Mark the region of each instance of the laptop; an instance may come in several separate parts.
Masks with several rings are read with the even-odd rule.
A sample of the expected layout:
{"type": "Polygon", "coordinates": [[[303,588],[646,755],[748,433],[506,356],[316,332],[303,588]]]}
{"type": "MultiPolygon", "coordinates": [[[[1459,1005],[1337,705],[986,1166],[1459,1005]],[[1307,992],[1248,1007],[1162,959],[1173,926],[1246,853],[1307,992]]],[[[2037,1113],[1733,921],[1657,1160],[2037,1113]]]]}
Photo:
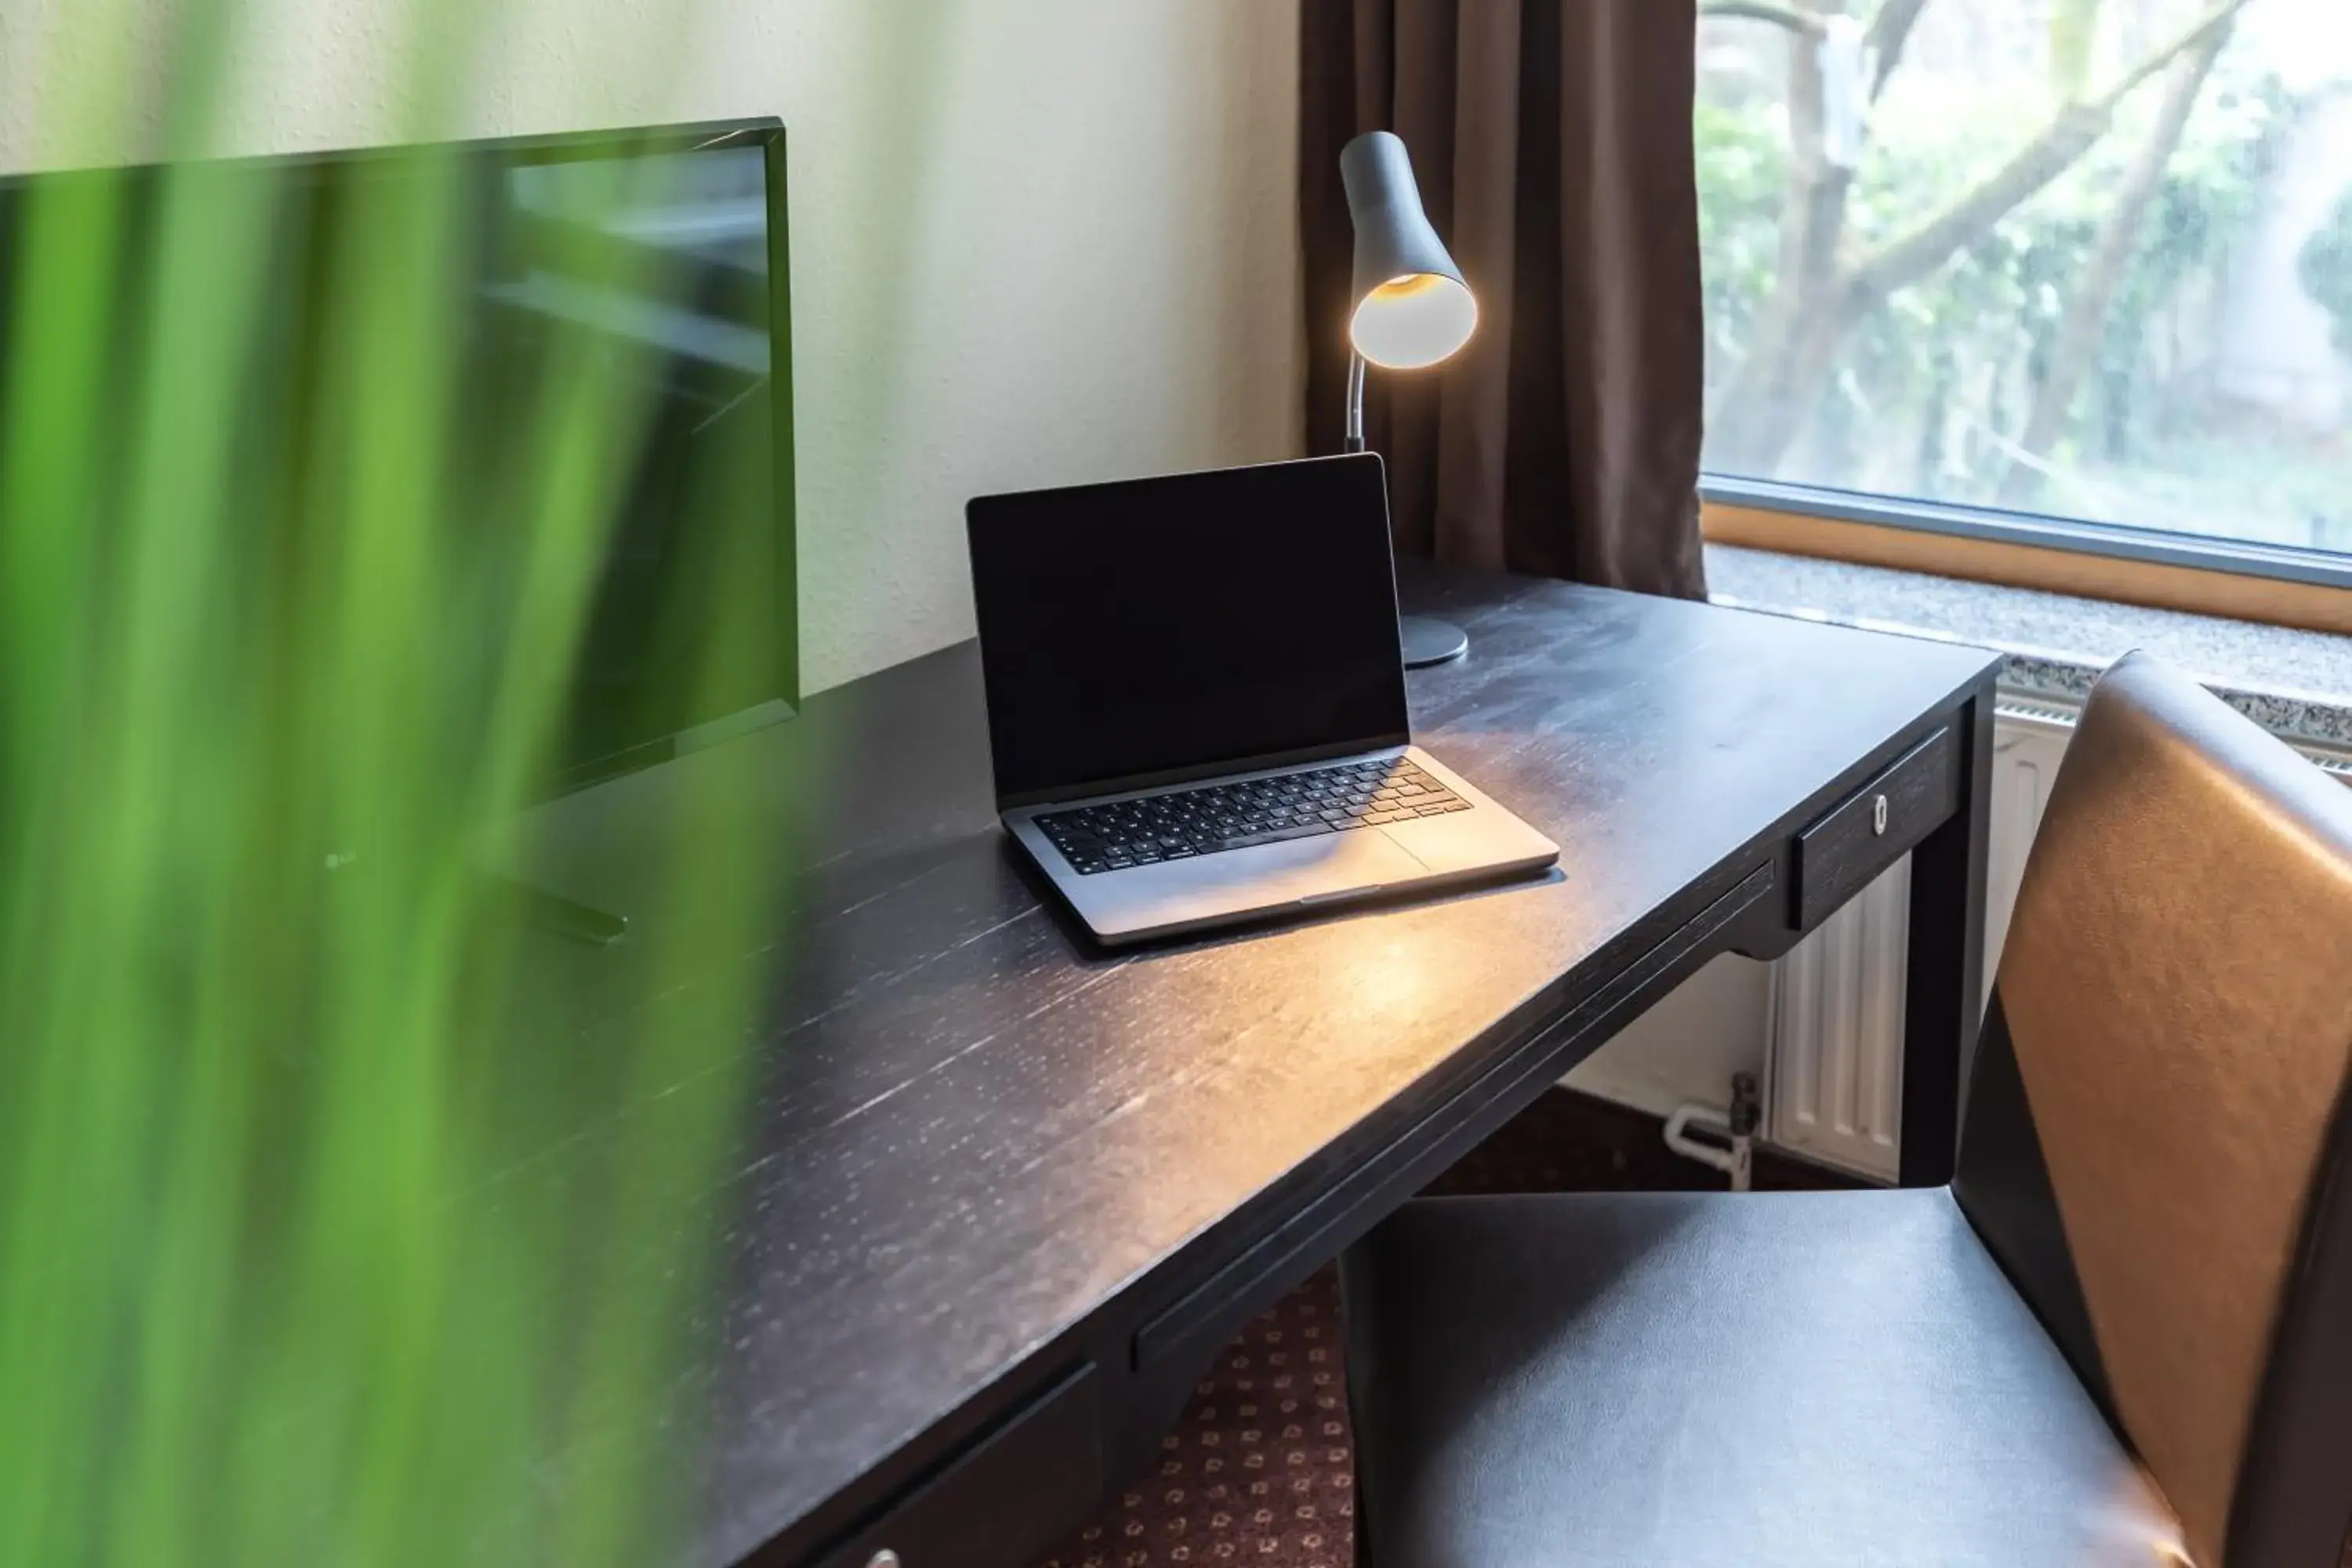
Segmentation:
{"type": "Polygon", "coordinates": [[[1557,862],[1559,847],[1411,741],[1382,464],[1376,454],[1356,455],[974,499],[967,517],[998,806],[1003,826],[1099,942],[1111,945],[1534,872],[1557,862]]]}

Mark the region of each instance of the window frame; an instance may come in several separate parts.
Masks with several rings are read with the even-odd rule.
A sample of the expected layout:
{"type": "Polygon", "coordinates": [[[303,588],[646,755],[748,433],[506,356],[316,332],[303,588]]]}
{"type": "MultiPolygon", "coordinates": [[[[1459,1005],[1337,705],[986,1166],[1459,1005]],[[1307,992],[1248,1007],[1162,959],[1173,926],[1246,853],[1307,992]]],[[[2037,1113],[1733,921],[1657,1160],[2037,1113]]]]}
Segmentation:
{"type": "Polygon", "coordinates": [[[1752,479],[1707,471],[1701,474],[1702,532],[1715,542],[2352,636],[2352,555],[2320,551],[1771,480],[1752,479]]]}
{"type": "Polygon", "coordinates": [[[1704,502],[1927,531],[1962,539],[1973,539],[2208,571],[2222,572],[2352,590],[2352,554],[2076,519],[1770,480],[1748,479],[1703,470],[1700,488],[1704,502]]]}

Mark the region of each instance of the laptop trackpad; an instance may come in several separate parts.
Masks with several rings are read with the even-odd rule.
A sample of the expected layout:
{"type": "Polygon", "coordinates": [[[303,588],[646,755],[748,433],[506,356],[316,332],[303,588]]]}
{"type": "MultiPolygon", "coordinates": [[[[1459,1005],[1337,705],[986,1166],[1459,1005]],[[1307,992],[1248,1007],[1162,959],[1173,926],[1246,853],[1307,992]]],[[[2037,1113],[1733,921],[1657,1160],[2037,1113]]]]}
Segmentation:
{"type": "Polygon", "coordinates": [[[1414,882],[1430,875],[1426,865],[1383,833],[1357,830],[1171,861],[1102,878],[1067,878],[1062,884],[1098,931],[1171,925],[1414,882]]]}

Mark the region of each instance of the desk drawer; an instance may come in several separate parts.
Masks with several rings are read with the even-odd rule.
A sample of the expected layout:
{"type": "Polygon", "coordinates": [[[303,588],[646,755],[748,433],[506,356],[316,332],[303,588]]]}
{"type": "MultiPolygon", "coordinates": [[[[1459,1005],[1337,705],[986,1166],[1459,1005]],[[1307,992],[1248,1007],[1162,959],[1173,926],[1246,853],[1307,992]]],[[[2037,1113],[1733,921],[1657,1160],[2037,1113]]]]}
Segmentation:
{"type": "Polygon", "coordinates": [[[964,1449],[891,1504],[881,1517],[821,1560],[821,1568],[1025,1568],[1066,1531],[1080,1523],[1098,1502],[1104,1483],[1099,1380],[1091,1363],[1072,1373],[1024,1407],[981,1434],[964,1449]]]}
{"type": "Polygon", "coordinates": [[[1799,834],[1796,840],[1794,893],[1799,930],[1811,931],[1950,816],[1958,802],[1958,744],[1952,730],[1946,726],[1916,745],[1854,794],[1799,834]]]}

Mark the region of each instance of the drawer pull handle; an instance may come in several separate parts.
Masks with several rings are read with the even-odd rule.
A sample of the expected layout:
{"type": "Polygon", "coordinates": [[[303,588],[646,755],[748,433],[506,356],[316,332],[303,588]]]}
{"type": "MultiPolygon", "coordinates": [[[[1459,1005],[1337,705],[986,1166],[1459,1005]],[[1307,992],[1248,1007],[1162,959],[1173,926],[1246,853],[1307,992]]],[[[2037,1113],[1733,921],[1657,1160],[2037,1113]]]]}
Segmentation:
{"type": "Polygon", "coordinates": [[[867,1562],[866,1568],[901,1568],[901,1560],[894,1551],[886,1548],[876,1552],[867,1562]]]}
{"type": "Polygon", "coordinates": [[[1874,836],[1883,836],[1886,831],[1889,816],[1889,802],[1885,794],[1879,794],[1874,798],[1873,807],[1873,830],[1874,836]]]}

